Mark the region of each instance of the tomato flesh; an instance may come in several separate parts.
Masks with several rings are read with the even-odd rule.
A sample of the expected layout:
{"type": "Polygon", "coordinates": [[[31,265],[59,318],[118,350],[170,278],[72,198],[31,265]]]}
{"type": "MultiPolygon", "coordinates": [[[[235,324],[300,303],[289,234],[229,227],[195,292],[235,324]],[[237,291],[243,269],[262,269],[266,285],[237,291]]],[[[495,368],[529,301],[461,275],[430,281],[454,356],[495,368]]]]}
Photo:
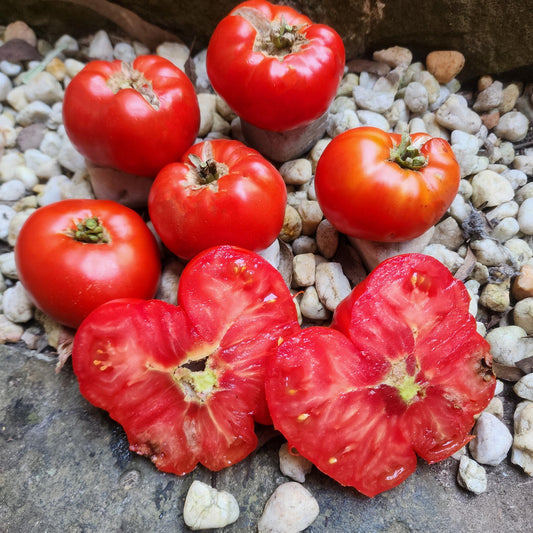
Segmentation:
{"type": "Polygon", "coordinates": [[[490,369],[491,359],[488,343],[477,333],[475,320],[468,312],[469,295],[461,282],[454,280],[448,270],[432,257],[409,253],[385,261],[339,305],[334,315],[332,328],[312,327],[285,341],[269,364],[266,383],[267,399],[274,425],[284,434],[289,443],[324,472],[344,485],[353,486],[365,495],[372,496],[398,485],[416,469],[417,455],[431,463],[446,458],[462,447],[472,438],[469,433],[474,423],[474,416],[487,406],[494,393],[495,379],[490,369]]]}
{"type": "Polygon", "coordinates": [[[75,336],[73,355],[73,365],[82,393],[92,404],[105,410],[124,427],[132,450],[149,457],[159,469],[181,475],[191,471],[199,462],[212,470],[218,470],[241,460],[255,449],[257,442],[253,422],[271,423],[265,400],[264,379],[266,361],[282,340],[298,331],[296,310],[289,291],[279,273],[256,253],[227,246],[211,249],[198,256],[187,265],[180,280],[177,307],[161,301],[116,300],[98,308],[82,324],[75,336]]]}

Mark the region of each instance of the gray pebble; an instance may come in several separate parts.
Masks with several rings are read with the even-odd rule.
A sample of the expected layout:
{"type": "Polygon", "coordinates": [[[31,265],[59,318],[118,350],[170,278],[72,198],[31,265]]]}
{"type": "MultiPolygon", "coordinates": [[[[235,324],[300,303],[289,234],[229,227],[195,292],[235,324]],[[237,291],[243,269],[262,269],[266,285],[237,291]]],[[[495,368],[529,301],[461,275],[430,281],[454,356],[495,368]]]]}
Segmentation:
{"type": "Polygon", "coordinates": [[[502,138],[512,142],[517,142],[525,138],[527,134],[529,126],[529,121],[525,115],[518,111],[511,111],[499,117],[500,119],[497,125],[494,129],[495,134],[502,138]]]}
{"type": "Polygon", "coordinates": [[[506,457],[512,445],[513,438],[510,432],[503,422],[493,415],[485,412],[482,412],[477,421],[473,431],[475,438],[469,444],[469,449],[474,459],[481,464],[494,466],[500,464],[506,457]]]}
{"type": "Polygon", "coordinates": [[[320,300],[329,311],[334,311],[338,304],[352,291],[348,279],[343,273],[341,265],[335,262],[325,262],[316,265],[316,281],[315,286],[320,300]]]}
{"type": "Polygon", "coordinates": [[[480,129],[482,124],[481,120],[478,114],[472,110],[468,108],[466,101],[458,95],[452,94],[447,99],[441,107],[436,112],[436,120],[444,127],[451,130],[458,129],[473,134],[477,133],[480,129]]]}

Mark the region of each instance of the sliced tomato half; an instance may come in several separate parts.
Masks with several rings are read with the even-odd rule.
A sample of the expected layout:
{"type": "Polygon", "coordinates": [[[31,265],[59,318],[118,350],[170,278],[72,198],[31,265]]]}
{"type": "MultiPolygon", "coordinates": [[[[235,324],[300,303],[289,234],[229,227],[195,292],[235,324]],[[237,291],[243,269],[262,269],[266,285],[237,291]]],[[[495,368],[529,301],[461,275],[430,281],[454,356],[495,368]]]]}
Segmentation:
{"type": "Polygon", "coordinates": [[[389,259],[376,268],[335,310],[332,328],[316,327],[306,329],[283,343],[270,361],[266,381],[267,400],[275,427],[285,435],[290,445],[324,472],[342,484],[354,487],[365,495],[372,496],[398,485],[415,470],[418,456],[432,463],[448,457],[468,442],[475,415],[485,408],[494,394],[495,383],[488,343],[477,333],[475,320],[468,311],[469,297],[465,287],[437,260],[421,254],[407,254],[389,259]]]}
{"type": "Polygon", "coordinates": [[[87,317],[76,333],[73,351],[73,366],[83,395],[94,405],[107,411],[125,430],[132,450],[150,458],[160,470],[181,474],[189,473],[199,462],[212,470],[219,470],[241,460],[254,450],[257,444],[253,422],[270,423],[264,392],[265,363],[285,338],[299,331],[295,306],[290,293],[279,272],[257,254],[231,246],[220,246],[201,253],[186,266],[180,279],[177,307],[157,300],[146,301],[134,299],[114,300],[98,308],[87,317]]]}

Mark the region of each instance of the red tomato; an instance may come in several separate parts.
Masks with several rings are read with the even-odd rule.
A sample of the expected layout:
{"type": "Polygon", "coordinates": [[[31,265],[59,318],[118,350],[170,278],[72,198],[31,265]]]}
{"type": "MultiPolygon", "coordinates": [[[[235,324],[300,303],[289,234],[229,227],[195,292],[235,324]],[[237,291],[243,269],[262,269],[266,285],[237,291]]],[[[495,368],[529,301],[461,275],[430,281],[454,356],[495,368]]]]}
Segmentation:
{"type": "Polygon", "coordinates": [[[199,462],[211,470],[219,470],[241,460],[254,450],[257,444],[253,422],[270,423],[264,392],[265,363],[283,339],[299,330],[294,303],[281,275],[256,253],[228,246],[222,246],[205,251],[187,265],[180,279],[177,307],[157,300],[147,301],[128,299],[113,301],[98,308],[82,324],[75,336],[72,360],[82,394],[93,404],[108,411],[111,417],[123,426],[129,439],[131,450],[149,457],[159,469],[181,475],[191,471],[199,462]]]}
{"type": "Polygon", "coordinates": [[[115,202],[102,200],[64,200],[40,208],[30,216],[21,229],[15,245],[15,258],[19,278],[37,307],[57,321],[75,329],[91,311],[103,303],[115,298],[128,297],[148,299],[154,296],[158,286],[160,274],[160,252],[154,237],[141,217],[134,211],[115,202]]]}
{"type": "Polygon", "coordinates": [[[488,343],[477,333],[475,319],[468,313],[469,297],[463,283],[454,279],[443,265],[431,257],[417,254],[407,254],[389,259],[376,268],[335,310],[332,328],[312,327],[285,341],[270,361],[266,381],[267,400],[275,427],[285,435],[289,443],[325,473],[344,485],[352,486],[369,497],[398,485],[416,469],[417,455],[432,463],[444,459],[465,445],[472,437],[469,433],[474,423],[474,416],[486,407],[493,395],[495,386],[488,343]]]}
{"type": "Polygon", "coordinates": [[[95,164],[142,176],[154,177],[163,166],[179,158],[194,142],[199,128],[200,120],[199,107],[194,87],[185,74],[168,60],[158,56],[138,56],[131,66],[118,60],[112,62],[92,61],[69,83],[65,92],[63,107],[64,125],[69,138],[78,151],[95,164]]]}
{"type": "Polygon", "coordinates": [[[264,0],[249,0],[238,5],[217,25],[208,45],[207,56],[207,72],[213,86],[235,112],[252,125],[268,130],[283,131],[306,125],[326,112],[335,95],[344,71],[345,51],[341,38],[333,29],[325,25],[313,24],[310,19],[287,6],[274,5],[264,0]]]}
{"type": "Polygon", "coordinates": [[[166,246],[177,256],[187,259],[212,246],[230,244],[256,251],[266,248],[276,239],[283,225],[286,201],[286,189],[283,179],[275,167],[256,151],[237,141],[229,140],[215,140],[196,144],[183,156],[181,162],[168,165],[159,173],[151,189],[148,202],[150,217],[157,232],[166,246]]]}
{"type": "Polygon", "coordinates": [[[426,134],[416,133],[402,139],[400,135],[385,132],[374,127],[362,127],[349,130],[334,138],[327,146],[318,162],[315,178],[315,184],[317,199],[327,219],[340,231],[350,236],[362,239],[386,242],[405,241],[421,235],[437,222],[444,214],[457,194],[460,180],[460,169],[449,144],[443,139],[430,137],[426,134]]]}

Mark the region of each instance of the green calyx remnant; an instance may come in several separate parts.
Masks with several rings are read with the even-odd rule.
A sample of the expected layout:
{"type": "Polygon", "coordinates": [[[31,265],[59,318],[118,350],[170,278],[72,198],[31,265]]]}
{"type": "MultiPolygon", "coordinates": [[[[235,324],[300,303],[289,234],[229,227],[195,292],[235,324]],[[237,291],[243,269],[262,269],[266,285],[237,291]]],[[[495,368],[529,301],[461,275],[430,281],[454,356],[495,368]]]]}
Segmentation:
{"type": "Polygon", "coordinates": [[[426,158],[421,154],[418,147],[411,143],[411,139],[408,133],[404,133],[400,144],[393,147],[390,151],[390,160],[395,162],[403,168],[414,170],[417,170],[423,167],[427,164],[426,158]]]}
{"type": "Polygon", "coordinates": [[[189,158],[197,174],[197,176],[201,185],[206,185],[217,181],[224,174],[224,170],[220,164],[213,159],[203,160],[194,154],[190,154],[189,158]]]}
{"type": "Polygon", "coordinates": [[[217,378],[215,373],[211,368],[206,368],[202,370],[192,371],[184,367],[180,367],[174,372],[174,377],[181,388],[185,395],[185,399],[189,401],[195,401],[199,403],[204,403],[208,395],[214,390],[217,383],[217,378]]]}
{"type": "Polygon", "coordinates": [[[399,359],[391,362],[391,367],[387,376],[383,383],[384,384],[396,389],[403,402],[408,405],[420,394],[424,394],[423,389],[416,381],[416,372],[413,374],[408,373],[406,359],[399,359]]]}
{"type": "Polygon", "coordinates": [[[275,48],[279,50],[288,49],[292,49],[297,39],[298,34],[297,32],[298,28],[287,23],[283,17],[282,17],[279,23],[276,22],[272,24],[270,35],[270,39],[275,48]]]}
{"type": "Polygon", "coordinates": [[[104,227],[100,223],[97,216],[92,216],[94,217],[87,218],[80,222],[76,223],[76,229],[72,230],[71,234],[74,240],[85,243],[104,244],[109,242],[109,237],[104,227]]]}
{"type": "Polygon", "coordinates": [[[406,375],[403,381],[397,388],[399,394],[403,401],[408,404],[416,397],[420,389],[420,387],[416,384],[415,380],[415,376],[406,375]]]}

